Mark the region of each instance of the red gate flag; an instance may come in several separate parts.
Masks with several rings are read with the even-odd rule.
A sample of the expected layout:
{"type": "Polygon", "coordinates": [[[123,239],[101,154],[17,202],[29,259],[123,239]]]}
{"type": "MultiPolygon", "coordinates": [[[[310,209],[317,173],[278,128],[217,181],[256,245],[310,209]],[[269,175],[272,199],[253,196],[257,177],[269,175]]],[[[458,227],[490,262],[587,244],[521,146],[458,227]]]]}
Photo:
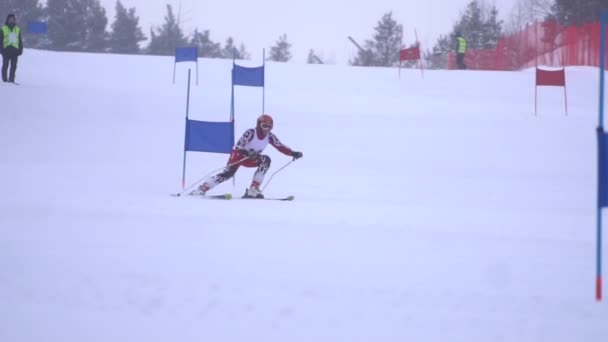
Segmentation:
{"type": "Polygon", "coordinates": [[[419,60],[421,56],[419,47],[415,46],[410,48],[402,49],[400,50],[399,59],[401,61],[406,61],[419,60]]]}
{"type": "Polygon", "coordinates": [[[566,78],[565,77],[565,68],[558,70],[545,70],[536,68],[535,93],[535,116],[537,113],[537,90],[538,86],[557,86],[564,87],[564,93],[566,116],[568,112],[567,105],[566,78]]]}

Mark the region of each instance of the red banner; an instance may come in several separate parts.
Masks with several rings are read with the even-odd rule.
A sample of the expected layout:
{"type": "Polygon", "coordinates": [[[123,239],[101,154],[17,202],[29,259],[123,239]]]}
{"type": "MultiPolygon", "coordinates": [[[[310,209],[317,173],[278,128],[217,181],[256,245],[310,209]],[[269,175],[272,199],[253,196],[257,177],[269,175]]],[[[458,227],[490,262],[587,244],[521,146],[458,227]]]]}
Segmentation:
{"type": "Polygon", "coordinates": [[[419,60],[421,56],[419,47],[410,47],[412,48],[401,49],[399,55],[399,60],[402,61],[412,61],[419,60]]]}

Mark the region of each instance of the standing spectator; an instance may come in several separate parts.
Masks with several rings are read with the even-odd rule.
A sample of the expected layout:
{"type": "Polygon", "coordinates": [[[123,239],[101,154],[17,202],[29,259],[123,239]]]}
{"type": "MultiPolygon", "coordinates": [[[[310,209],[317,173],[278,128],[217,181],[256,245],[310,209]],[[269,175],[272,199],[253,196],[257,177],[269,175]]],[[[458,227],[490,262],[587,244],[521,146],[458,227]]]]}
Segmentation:
{"type": "Polygon", "coordinates": [[[457,65],[459,69],[466,69],[467,67],[464,62],[465,55],[467,48],[467,43],[465,39],[460,31],[457,31],[456,34],[457,43],[456,46],[456,59],[457,65]]]}
{"type": "Polygon", "coordinates": [[[2,55],[2,78],[3,82],[15,83],[15,75],[17,67],[18,57],[23,53],[23,46],[20,26],[19,28],[16,24],[15,14],[9,14],[4,25],[1,27],[0,34],[0,51],[2,55]],[[10,73],[7,74],[10,65],[10,73]]]}

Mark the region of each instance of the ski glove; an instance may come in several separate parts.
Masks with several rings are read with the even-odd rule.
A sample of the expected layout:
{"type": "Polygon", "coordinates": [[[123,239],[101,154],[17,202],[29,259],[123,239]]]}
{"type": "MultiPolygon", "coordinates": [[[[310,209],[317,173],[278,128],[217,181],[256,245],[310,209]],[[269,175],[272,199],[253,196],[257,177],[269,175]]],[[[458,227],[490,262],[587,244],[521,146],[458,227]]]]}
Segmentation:
{"type": "Polygon", "coordinates": [[[295,160],[299,159],[299,158],[303,157],[303,153],[301,152],[299,152],[293,151],[291,155],[294,159],[295,160]]]}

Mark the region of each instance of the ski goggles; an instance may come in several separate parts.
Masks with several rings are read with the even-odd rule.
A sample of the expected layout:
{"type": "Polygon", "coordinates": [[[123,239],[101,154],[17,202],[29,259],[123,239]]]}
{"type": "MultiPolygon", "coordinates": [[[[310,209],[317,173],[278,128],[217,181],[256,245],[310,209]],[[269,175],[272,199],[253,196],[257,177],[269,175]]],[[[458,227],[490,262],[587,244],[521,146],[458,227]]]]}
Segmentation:
{"type": "Polygon", "coordinates": [[[265,123],[261,123],[260,126],[262,129],[267,130],[271,130],[273,126],[272,124],[265,123]]]}

